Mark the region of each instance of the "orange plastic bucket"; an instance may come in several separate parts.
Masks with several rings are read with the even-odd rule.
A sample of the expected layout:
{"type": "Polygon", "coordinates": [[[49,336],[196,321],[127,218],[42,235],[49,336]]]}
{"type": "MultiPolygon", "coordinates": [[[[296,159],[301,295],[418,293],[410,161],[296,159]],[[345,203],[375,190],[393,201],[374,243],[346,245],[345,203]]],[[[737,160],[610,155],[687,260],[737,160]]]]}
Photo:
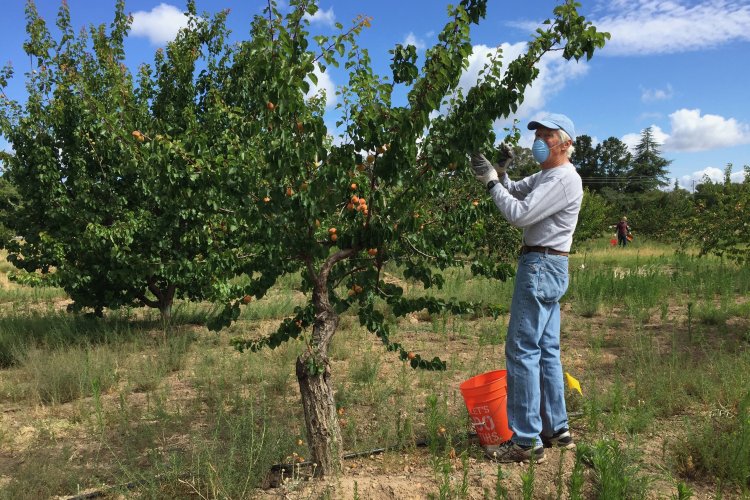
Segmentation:
{"type": "Polygon", "coordinates": [[[482,446],[497,445],[511,439],[512,433],[508,426],[507,411],[507,397],[506,370],[495,370],[471,378],[461,383],[459,387],[463,397],[473,426],[478,436],[482,446]]]}

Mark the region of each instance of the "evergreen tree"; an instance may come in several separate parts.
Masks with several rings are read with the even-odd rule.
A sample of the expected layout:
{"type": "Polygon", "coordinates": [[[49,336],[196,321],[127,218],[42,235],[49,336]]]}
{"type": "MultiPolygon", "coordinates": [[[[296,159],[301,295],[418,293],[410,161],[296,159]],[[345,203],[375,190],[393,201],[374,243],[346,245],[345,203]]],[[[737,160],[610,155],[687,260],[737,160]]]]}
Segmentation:
{"type": "Polygon", "coordinates": [[[629,172],[632,155],[625,144],[619,139],[615,137],[610,137],[596,147],[596,154],[600,168],[606,181],[604,184],[616,192],[623,192],[627,184],[627,177],[629,172]]]}
{"type": "Polygon", "coordinates": [[[592,138],[587,135],[580,135],[574,140],[575,151],[571,158],[571,162],[575,165],[583,181],[583,186],[593,190],[599,189],[601,185],[600,181],[602,176],[595,149],[592,144],[592,138]]]}
{"type": "Polygon", "coordinates": [[[637,193],[649,191],[668,185],[667,168],[672,162],[662,157],[659,146],[654,137],[652,128],[649,127],[643,130],[640,141],[636,147],[635,154],[630,170],[627,176],[628,180],[628,184],[626,190],[631,193],[637,193]]]}

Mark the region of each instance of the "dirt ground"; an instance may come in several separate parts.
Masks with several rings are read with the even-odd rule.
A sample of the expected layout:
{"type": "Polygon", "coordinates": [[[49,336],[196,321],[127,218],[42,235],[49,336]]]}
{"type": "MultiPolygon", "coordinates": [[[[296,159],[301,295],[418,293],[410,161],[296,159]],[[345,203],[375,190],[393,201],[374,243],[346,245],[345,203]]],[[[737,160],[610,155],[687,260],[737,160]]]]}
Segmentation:
{"type": "MultiPolygon", "coordinates": [[[[286,499],[313,498],[390,500],[440,498],[439,487],[446,479],[437,476],[427,449],[418,447],[406,452],[393,452],[346,460],[342,477],[322,480],[311,479],[304,470],[290,477],[274,478],[272,487],[254,492],[260,499],[286,499]]],[[[566,304],[563,310],[563,322],[571,322],[564,326],[563,364],[571,373],[583,373],[590,368],[592,347],[590,339],[577,330],[585,324],[587,330],[605,332],[601,347],[596,348],[597,372],[613,379],[617,360],[625,354],[622,336],[632,332],[632,325],[626,321],[612,326],[611,319],[622,311],[586,318],[573,318],[574,314],[566,304]]],[[[648,499],[665,499],[678,498],[676,485],[680,478],[670,477],[664,462],[668,443],[682,433],[682,416],[659,420],[653,427],[660,430],[641,437],[641,472],[649,476],[648,499]]],[[[567,484],[575,461],[575,452],[547,448],[544,463],[534,465],[534,499],[551,499],[568,498],[567,484]]],[[[461,457],[452,458],[451,492],[458,492],[465,483],[466,498],[475,499],[495,498],[498,464],[479,455],[468,458],[468,474],[464,477],[461,457]]],[[[666,353],[671,349],[672,335],[682,320],[682,307],[671,307],[663,321],[655,311],[653,318],[641,327],[649,333],[654,349],[666,353]]],[[[523,498],[522,475],[529,472],[529,464],[502,464],[503,484],[512,499],[523,498]]],[[[455,339],[449,343],[451,351],[459,360],[472,360],[474,347],[464,339],[455,339]]],[[[716,499],[715,485],[691,484],[693,500],[716,499]]],[[[587,439],[587,430],[579,412],[571,412],[571,431],[575,439],[587,439]]],[[[592,491],[584,491],[585,498],[597,498],[592,491]]],[[[724,491],[724,498],[741,498],[729,492],[724,491]]],[[[610,436],[621,442],[627,441],[627,436],[610,436]]],[[[473,436],[472,442],[479,450],[479,441],[473,436]]],[[[416,316],[410,320],[414,325],[420,321],[416,316]]],[[[592,470],[588,467],[584,474],[591,476],[592,470]]],[[[455,387],[462,381],[456,379],[455,387]]]]}
{"type": "MultiPolygon", "coordinates": [[[[454,495],[463,489],[466,499],[494,498],[499,466],[477,453],[478,446],[464,462],[460,456],[450,457],[452,473],[449,480],[438,474],[428,448],[417,446],[405,451],[392,451],[345,459],[343,474],[339,477],[320,479],[311,477],[311,468],[303,465],[292,471],[272,474],[267,480],[267,488],[255,490],[249,498],[268,499],[350,499],[395,500],[440,498],[440,486],[448,481],[454,495]]],[[[70,422],[76,402],[65,405],[25,407],[20,405],[2,403],[0,407],[0,487],[6,484],[27,457],[25,451],[42,432],[59,437],[58,446],[77,446],[71,457],[88,455],[87,450],[97,445],[98,437],[88,435],[70,422]]],[[[598,347],[596,358],[599,372],[612,374],[617,360],[623,353],[621,340],[614,340],[632,328],[628,324],[613,329],[606,316],[599,315],[592,318],[577,318],[564,328],[564,363],[571,372],[580,373],[588,368],[592,347],[589,338],[577,331],[585,323],[588,329],[606,331],[602,347],[598,347]]],[[[656,427],[662,429],[659,434],[645,436],[641,470],[655,478],[649,486],[649,499],[672,498],[676,493],[676,478],[670,478],[663,465],[665,442],[680,432],[678,419],[660,422],[656,427]]],[[[541,499],[567,498],[567,480],[573,468],[574,453],[548,448],[545,462],[534,466],[534,498],[541,499]]],[[[502,471],[505,477],[502,484],[510,493],[510,498],[522,498],[522,474],[528,474],[529,465],[503,464],[502,471]]],[[[656,317],[642,327],[651,331],[655,349],[668,349],[673,326],[656,317]]],[[[476,358],[476,346],[464,337],[456,337],[440,348],[450,350],[456,358],[469,363],[476,358]]],[[[170,399],[187,401],[194,396],[193,390],[182,376],[170,376],[170,399]]],[[[74,496],[55,497],[81,500],[85,498],[119,498],[103,489],[80,492],[74,496]]],[[[714,487],[691,484],[694,499],[714,499],[714,487]]],[[[581,420],[572,418],[571,430],[575,438],[586,438],[587,430],[581,420]]],[[[410,323],[416,331],[423,319],[413,315],[403,327],[407,330],[410,323]]],[[[667,316],[673,322],[679,322],[679,310],[672,310],[667,316]]],[[[116,395],[110,394],[104,404],[116,405],[116,395]]],[[[403,340],[415,340],[418,336],[407,331],[403,336],[403,340]]],[[[568,309],[563,311],[563,321],[569,321],[573,313],[568,309]]],[[[141,393],[142,402],[132,399],[127,403],[146,405],[145,396],[141,393]]],[[[487,358],[498,355],[502,348],[496,346],[487,358]]],[[[427,345],[431,342],[422,335],[419,340],[427,345]]],[[[373,347],[380,349],[377,339],[372,339],[373,347]]],[[[181,443],[173,441],[169,445],[179,447],[181,443]]],[[[461,380],[457,379],[453,382],[457,388],[461,380]]],[[[386,370],[379,376],[389,377],[386,370]]],[[[585,492],[589,498],[593,498],[592,492],[585,492]]],[[[622,436],[612,436],[617,439],[627,439],[622,436]]]]}

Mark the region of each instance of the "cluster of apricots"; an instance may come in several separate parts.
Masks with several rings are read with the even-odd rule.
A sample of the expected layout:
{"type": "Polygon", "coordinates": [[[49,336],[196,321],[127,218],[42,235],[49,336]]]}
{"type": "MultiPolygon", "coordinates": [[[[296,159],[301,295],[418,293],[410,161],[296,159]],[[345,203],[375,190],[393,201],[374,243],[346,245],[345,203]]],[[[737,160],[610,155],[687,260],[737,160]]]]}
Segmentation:
{"type": "MultiPolygon", "coordinates": [[[[356,211],[361,213],[366,216],[369,214],[369,211],[365,197],[360,197],[356,195],[352,195],[349,201],[346,206],[348,211],[356,211]]],[[[356,184],[352,184],[352,186],[356,186],[356,184]]]]}

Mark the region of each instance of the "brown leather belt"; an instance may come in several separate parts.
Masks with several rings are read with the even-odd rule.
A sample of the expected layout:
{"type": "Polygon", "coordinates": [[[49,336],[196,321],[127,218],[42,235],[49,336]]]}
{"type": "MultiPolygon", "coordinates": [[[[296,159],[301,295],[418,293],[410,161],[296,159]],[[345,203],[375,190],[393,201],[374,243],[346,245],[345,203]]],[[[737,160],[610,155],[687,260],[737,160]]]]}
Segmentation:
{"type": "Polygon", "coordinates": [[[569,254],[568,252],[564,252],[553,249],[548,247],[540,246],[528,246],[524,245],[521,249],[521,253],[524,254],[531,252],[543,253],[547,254],[564,256],[568,256],[569,254]]]}

